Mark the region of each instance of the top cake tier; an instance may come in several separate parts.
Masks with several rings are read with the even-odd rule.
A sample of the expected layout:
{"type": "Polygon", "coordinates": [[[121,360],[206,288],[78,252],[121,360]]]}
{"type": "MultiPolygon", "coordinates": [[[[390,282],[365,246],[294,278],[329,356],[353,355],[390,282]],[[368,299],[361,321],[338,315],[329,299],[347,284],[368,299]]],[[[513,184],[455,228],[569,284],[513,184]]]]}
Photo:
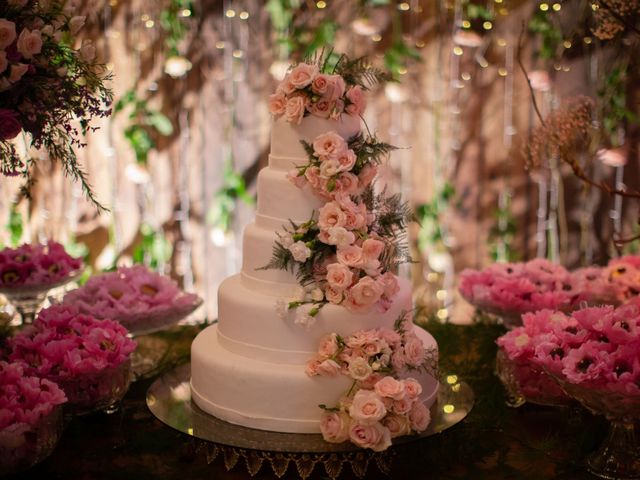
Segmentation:
{"type": "Polygon", "coordinates": [[[360,132],[360,117],[343,114],[337,119],[327,119],[309,115],[303,118],[299,125],[287,121],[283,116],[274,120],[271,133],[271,147],[269,159],[269,167],[275,170],[287,171],[296,166],[307,163],[307,155],[301,142],[303,140],[311,144],[317,136],[330,131],[334,131],[347,140],[356,135],[360,132]]]}

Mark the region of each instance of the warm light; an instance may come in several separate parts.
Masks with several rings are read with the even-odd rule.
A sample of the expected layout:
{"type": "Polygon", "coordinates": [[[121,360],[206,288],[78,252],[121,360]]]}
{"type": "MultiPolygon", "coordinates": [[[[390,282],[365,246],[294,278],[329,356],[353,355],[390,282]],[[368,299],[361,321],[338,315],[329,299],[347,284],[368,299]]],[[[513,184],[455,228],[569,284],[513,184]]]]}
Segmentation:
{"type": "Polygon", "coordinates": [[[437,281],[438,281],[439,276],[438,273],[432,272],[431,272],[427,274],[426,278],[429,283],[433,283],[437,281]]]}
{"type": "Polygon", "coordinates": [[[485,21],[483,24],[483,28],[486,30],[491,30],[493,26],[492,22],[488,21],[485,21]]]}
{"type": "Polygon", "coordinates": [[[450,404],[445,404],[443,407],[443,412],[447,414],[450,414],[454,412],[455,408],[455,406],[450,404]]]}
{"type": "Polygon", "coordinates": [[[239,14],[239,18],[243,20],[245,20],[249,18],[249,13],[247,11],[243,11],[239,14]]]}
{"type": "Polygon", "coordinates": [[[569,72],[571,70],[570,66],[563,66],[562,69],[565,72],[569,72]]]}
{"type": "Polygon", "coordinates": [[[505,47],[507,44],[506,40],[502,38],[499,38],[497,41],[498,46],[503,47],[505,47]]]}
{"type": "Polygon", "coordinates": [[[225,47],[225,42],[223,41],[217,41],[215,44],[216,49],[224,49],[225,47]]]}
{"type": "Polygon", "coordinates": [[[436,298],[439,300],[443,301],[446,299],[447,295],[447,291],[445,290],[438,290],[436,293],[436,298]]]}
{"type": "Polygon", "coordinates": [[[560,71],[562,68],[560,64],[554,64],[554,68],[556,71],[560,71]]]}
{"type": "Polygon", "coordinates": [[[462,21],[462,27],[466,29],[466,28],[470,28],[471,27],[471,23],[467,20],[463,20],[465,21],[462,21]]]}
{"type": "Polygon", "coordinates": [[[599,9],[599,5],[596,3],[592,3],[591,6],[592,10],[595,11],[599,9]]]}
{"type": "Polygon", "coordinates": [[[148,21],[150,18],[148,14],[142,14],[140,18],[141,21],[144,22],[148,21]]]}
{"type": "Polygon", "coordinates": [[[542,3],[539,5],[539,9],[542,11],[548,11],[549,9],[549,5],[546,3],[542,3]]]}
{"type": "Polygon", "coordinates": [[[192,427],[189,427],[188,430],[188,434],[192,436],[193,436],[194,432],[192,427]]]}
{"type": "Polygon", "coordinates": [[[448,310],[445,308],[438,310],[436,315],[440,320],[444,320],[448,318],[448,310]]]}
{"type": "Polygon", "coordinates": [[[584,41],[585,45],[586,43],[587,45],[592,43],[592,38],[590,37],[584,37],[583,41],[584,41]]]}
{"type": "Polygon", "coordinates": [[[403,75],[405,75],[407,73],[407,69],[405,67],[402,67],[398,68],[398,74],[403,75]]]}
{"type": "Polygon", "coordinates": [[[228,9],[226,12],[226,17],[231,18],[235,17],[236,13],[235,10],[231,9],[228,9]]]}
{"type": "Polygon", "coordinates": [[[173,78],[178,78],[184,76],[192,67],[191,62],[187,59],[183,57],[179,56],[171,56],[165,61],[164,70],[167,74],[173,78]]]}
{"type": "Polygon", "coordinates": [[[554,3],[552,7],[555,12],[556,10],[556,12],[561,10],[561,4],[559,3],[554,3]]]}
{"type": "Polygon", "coordinates": [[[418,6],[414,7],[414,11],[417,13],[422,13],[423,11],[422,7],[420,5],[416,5],[418,6]]]}
{"type": "Polygon", "coordinates": [[[459,383],[451,386],[451,390],[454,392],[459,392],[461,388],[461,386],[459,383]]]}
{"type": "Polygon", "coordinates": [[[114,68],[114,63],[110,62],[105,65],[108,70],[113,70],[114,68]]]}
{"type": "Polygon", "coordinates": [[[572,42],[568,40],[567,40],[563,42],[563,45],[565,49],[568,49],[572,47],[572,42]]]}
{"type": "Polygon", "coordinates": [[[234,50],[232,54],[234,58],[238,58],[239,59],[243,57],[244,55],[243,51],[241,50],[234,50]]]}
{"type": "Polygon", "coordinates": [[[380,34],[375,34],[371,36],[371,40],[374,42],[380,42],[382,38],[380,34]]]}
{"type": "Polygon", "coordinates": [[[504,1],[502,0],[494,0],[495,3],[500,4],[504,1]]]}
{"type": "Polygon", "coordinates": [[[483,68],[487,68],[489,65],[488,61],[482,56],[477,56],[476,59],[479,65],[483,68]]]}
{"type": "Polygon", "coordinates": [[[498,70],[498,74],[503,77],[507,76],[508,73],[506,68],[502,67],[501,66],[498,70]]]}
{"type": "Polygon", "coordinates": [[[181,11],[181,16],[184,17],[190,17],[192,13],[190,9],[186,8],[181,11]]]}
{"type": "Polygon", "coordinates": [[[145,27],[149,29],[154,27],[154,23],[155,24],[153,20],[147,20],[145,23],[145,27]]]}
{"type": "Polygon", "coordinates": [[[446,380],[446,382],[450,385],[456,384],[458,381],[458,379],[457,375],[447,375],[446,380]]]}
{"type": "Polygon", "coordinates": [[[459,46],[455,46],[453,49],[453,51],[454,55],[459,56],[463,55],[463,49],[459,46]]]}
{"type": "Polygon", "coordinates": [[[425,42],[421,40],[417,40],[415,44],[415,46],[418,48],[422,48],[426,46],[425,42]]]}
{"type": "Polygon", "coordinates": [[[118,0],[110,0],[109,4],[113,7],[117,6],[118,0]]]}
{"type": "Polygon", "coordinates": [[[500,15],[505,16],[507,16],[509,12],[507,8],[501,7],[499,10],[500,15]]]}
{"type": "Polygon", "coordinates": [[[398,9],[402,11],[407,11],[411,8],[410,7],[409,3],[405,2],[401,2],[398,6],[398,9]]]}
{"type": "Polygon", "coordinates": [[[467,72],[463,72],[461,75],[461,78],[466,81],[469,81],[471,79],[471,75],[467,72]]]}
{"type": "Polygon", "coordinates": [[[318,9],[322,9],[326,8],[327,5],[325,1],[320,0],[316,2],[316,6],[318,9]]]}

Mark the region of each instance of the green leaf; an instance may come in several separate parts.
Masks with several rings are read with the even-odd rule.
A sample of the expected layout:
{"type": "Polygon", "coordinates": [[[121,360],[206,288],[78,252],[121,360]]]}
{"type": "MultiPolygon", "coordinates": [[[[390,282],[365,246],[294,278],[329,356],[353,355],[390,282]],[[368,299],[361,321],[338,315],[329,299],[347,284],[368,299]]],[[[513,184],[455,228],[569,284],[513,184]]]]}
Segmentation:
{"type": "Polygon", "coordinates": [[[160,112],[156,111],[149,112],[147,119],[147,123],[158,131],[161,135],[166,136],[170,136],[173,132],[173,126],[169,118],[160,112]]]}

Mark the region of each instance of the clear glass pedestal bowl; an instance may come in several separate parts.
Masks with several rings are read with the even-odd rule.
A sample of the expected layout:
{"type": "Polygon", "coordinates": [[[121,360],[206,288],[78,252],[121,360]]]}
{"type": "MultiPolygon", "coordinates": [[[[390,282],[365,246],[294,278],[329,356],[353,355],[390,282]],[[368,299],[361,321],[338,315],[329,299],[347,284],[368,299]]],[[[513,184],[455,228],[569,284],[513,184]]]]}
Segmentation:
{"type": "Polygon", "coordinates": [[[567,394],[579,402],[592,413],[604,416],[609,422],[608,434],[598,449],[587,457],[586,462],[588,470],[593,474],[602,478],[614,480],[621,480],[640,479],[640,443],[636,430],[640,417],[640,395],[632,395],[621,392],[610,391],[568,382],[565,377],[546,371],[554,378],[567,394]]]}

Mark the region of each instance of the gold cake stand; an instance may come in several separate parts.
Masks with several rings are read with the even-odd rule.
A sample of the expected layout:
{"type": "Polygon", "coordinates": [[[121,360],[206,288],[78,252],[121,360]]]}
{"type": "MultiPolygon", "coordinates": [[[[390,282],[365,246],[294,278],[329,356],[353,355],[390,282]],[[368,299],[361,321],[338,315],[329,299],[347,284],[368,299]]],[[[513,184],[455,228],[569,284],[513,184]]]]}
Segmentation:
{"type": "MultiPolygon", "coordinates": [[[[298,475],[303,479],[307,479],[318,465],[322,465],[328,478],[335,479],[341,474],[345,465],[349,466],[357,478],[364,478],[369,467],[374,463],[382,473],[390,473],[393,456],[393,447],[379,453],[361,449],[350,443],[333,444],[325,442],[320,434],[298,434],[264,431],[231,424],[205,413],[190,398],[190,364],[184,364],[158,378],[148,389],[146,399],[150,411],[161,421],[169,426],[198,440],[197,450],[206,452],[208,463],[212,463],[216,458],[223,457],[226,470],[232,470],[242,458],[250,476],[255,476],[266,462],[279,479],[283,476],[291,464],[295,465],[298,475]]],[[[470,386],[455,375],[444,375],[439,389],[437,399],[431,409],[432,420],[427,430],[421,434],[400,437],[393,440],[393,446],[418,440],[441,432],[457,424],[467,416],[474,404],[474,395],[470,386]]]]}

